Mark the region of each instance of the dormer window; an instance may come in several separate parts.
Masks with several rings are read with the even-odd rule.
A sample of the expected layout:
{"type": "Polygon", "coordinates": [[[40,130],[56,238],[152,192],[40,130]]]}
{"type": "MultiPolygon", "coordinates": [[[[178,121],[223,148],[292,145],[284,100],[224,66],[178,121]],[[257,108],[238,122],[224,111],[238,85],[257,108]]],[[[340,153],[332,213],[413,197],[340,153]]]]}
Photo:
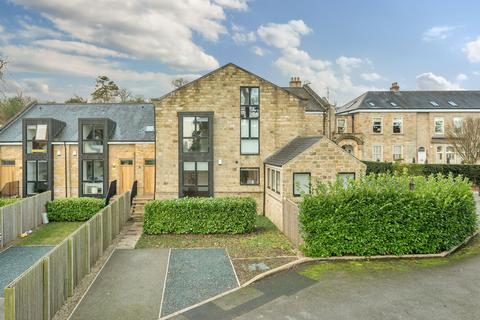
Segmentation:
{"type": "Polygon", "coordinates": [[[48,139],[47,130],[47,124],[34,124],[30,125],[27,125],[27,153],[31,154],[32,153],[46,153],[47,151],[48,139]]]}
{"type": "Polygon", "coordinates": [[[87,124],[83,126],[83,153],[103,153],[104,128],[104,125],[100,124],[87,124]]]}

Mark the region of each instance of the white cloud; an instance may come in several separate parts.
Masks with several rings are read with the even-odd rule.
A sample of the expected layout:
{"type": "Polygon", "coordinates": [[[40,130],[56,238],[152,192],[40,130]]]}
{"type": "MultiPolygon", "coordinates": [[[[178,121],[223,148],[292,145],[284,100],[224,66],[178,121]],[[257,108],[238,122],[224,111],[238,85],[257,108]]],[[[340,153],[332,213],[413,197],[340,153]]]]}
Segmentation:
{"type": "Polygon", "coordinates": [[[253,53],[259,56],[265,56],[268,52],[269,51],[265,49],[257,46],[253,46],[251,49],[253,53]]]}
{"type": "Polygon", "coordinates": [[[20,20],[19,23],[21,27],[15,34],[15,36],[27,39],[31,39],[48,38],[50,37],[57,38],[62,36],[61,32],[56,31],[51,29],[32,24],[24,20],[20,20]]]}
{"type": "Polygon", "coordinates": [[[301,36],[308,34],[313,31],[305,24],[303,20],[291,20],[285,24],[280,24],[270,23],[266,25],[262,25],[258,28],[257,32],[261,39],[270,45],[279,48],[283,48],[298,47],[300,43],[301,36]]]}
{"type": "Polygon", "coordinates": [[[97,57],[107,57],[128,58],[128,55],[120,53],[116,51],[108,49],[97,47],[97,46],[81,42],[73,41],[66,41],[51,39],[47,40],[39,40],[32,42],[36,45],[42,47],[51,49],[62,52],[71,53],[82,55],[97,57]]]}
{"type": "Polygon", "coordinates": [[[428,30],[423,33],[423,40],[429,42],[427,41],[438,40],[443,40],[449,37],[452,33],[457,27],[455,26],[434,26],[428,30]]]}
{"type": "Polygon", "coordinates": [[[44,80],[40,79],[25,79],[24,81],[27,92],[32,92],[44,94],[48,94],[50,90],[48,85],[44,80]]]}
{"type": "Polygon", "coordinates": [[[215,2],[223,7],[228,8],[245,11],[249,8],[248,7],[247,0],[215,0],[215,2]]]}
{"type": "Polygon", "coordinates": [[[242,44],[250,42],[255,42],[256,40],[256,36],[254,32],[240,33],[242,32],[237,32],[233,34],[232,38],[236,44],[242,44]]]}
{"type": "Polygon", "coordinates": [[[456,78],[458,82],[460,82],[468,80],[468,76],[465,74],[462,73],[458,74],[456,78]]]}
{"type": "Polygon", "coordinates": [[[348,57],[342,56],[338,58],[337,57],[336,62],[344,72],[350,72],[352,68],[358,67],[363,61],[362,60],[362,59],[354,57],[348,57]]]}
{"type": "Polygon", "coordinates": [[[382,79],[382,76],[377,73],[373,72],[371,73],[362,73],[361,76],[364,80],[372,82],[377,81],[382,79]]]}
{"type": "Polygon", "coordinates": [[[468,42],[463,50],[467,55],[467,57],[469,61],[474,63],[476,62],[480,62],[480,35],[477,39],[472,41],[468,42]]]}
{"type": "Polygon", "coordinates": [[[476,71],[474,71],[473,74],[477,76],[480,76],[480,72],[476,71]]]}
{"type": "Polygon", "coordinates": [[[459,84],[450,82],[445,78],[441,76],[436,75],[430,72],[420,74],[416,78],[416,84],[417,90],[463,90],[459,84]]]}
{"type": "Polygon", "coordinates": [[[217,41],[221,35],[227,32],[223,24],[225,17],[224,8],[237,9],[243,9],[245,1],[221,0],[214,2],[207,0],[175,1],[157,1],[143,0],[124,2],[120,5],[114,5],[109,1],[87,0],[38,0],[33,2],[28,0],[14,0],[14,2],[39,11],[54,24],[57,29],[77,40],[111,49],[137,58],[156,59],[175,68],[192,71],[207,70],[218,67],[219,63],[213,56],[208,54],[192,40],[195,33],[210,41],[217,41]]]}

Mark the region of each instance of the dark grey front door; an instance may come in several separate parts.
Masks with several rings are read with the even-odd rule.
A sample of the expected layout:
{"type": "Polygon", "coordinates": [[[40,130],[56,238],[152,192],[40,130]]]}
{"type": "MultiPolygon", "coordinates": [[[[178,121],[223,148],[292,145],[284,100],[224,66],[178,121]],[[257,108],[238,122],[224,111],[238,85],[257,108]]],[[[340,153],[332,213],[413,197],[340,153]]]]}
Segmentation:
{"type": "Polygon", "coordinates": [[[197,113],[179,113],[179,196],[183,197],[187,196],[192,197],[206,197],[213,196],[213,112],[199,112],[197,113]]]}

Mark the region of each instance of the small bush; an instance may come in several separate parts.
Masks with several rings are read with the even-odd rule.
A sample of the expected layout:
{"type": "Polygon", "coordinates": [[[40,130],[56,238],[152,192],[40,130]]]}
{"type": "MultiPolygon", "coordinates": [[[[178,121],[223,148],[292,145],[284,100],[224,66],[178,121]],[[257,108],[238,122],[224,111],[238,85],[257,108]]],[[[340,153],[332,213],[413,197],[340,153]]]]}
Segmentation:
{"type": "Polygon", "coordinates": [[[0,207],[6,206],[14,203],[20,200],[20,198],[0,198],[0,207]]]}
{"type": "Polygon", "coordinates": [[[382,173],[393,172],[393,165],[392,163],[384,162],[364,161],[363,161],[367,166],[366,170],[366,174],[375,174],[382,173]]]}
{"type": "Polygon", "coordinates": [[[331,185],[319,185],[317,193],[305,197],[300,206],[300,221],[305,242],[303,249],[306,255],[315,257],[322,256],[406,254],[421,254],[441,252],[461,243],[476,230],[476,211],[470,183],[466,178],[440,175],[427,177],[414,177],[414,191],[410,190],[410,177],[406,175],[392,175],[383,174],[366,176],[359,180],[351,181],[346,189],[338,182],[331,185]]]}
{"type": "Polygon", "coordinates": [[[85,197],[83,198],[73,198],[57,199],[53,201],[47,202],[47,211],[49,220],[55,222],[64,222],[83,221],[87,221],[104,207],[104,199],[90,198],[85,197]]]}
{"type": "Polygon", "coordinates": [[[215,233],[234,234],[247,233],[253,231],[255,225],[256,211],[256,201],[252,198],[244,198],[224,197],[222,198],[188,198],[165,200],[157,200],[149,202],[145,205],[144,224],[144,232],[151,235],[154,234],[171,233],[184,234],[188,233],[209,234],[215,233]]]}

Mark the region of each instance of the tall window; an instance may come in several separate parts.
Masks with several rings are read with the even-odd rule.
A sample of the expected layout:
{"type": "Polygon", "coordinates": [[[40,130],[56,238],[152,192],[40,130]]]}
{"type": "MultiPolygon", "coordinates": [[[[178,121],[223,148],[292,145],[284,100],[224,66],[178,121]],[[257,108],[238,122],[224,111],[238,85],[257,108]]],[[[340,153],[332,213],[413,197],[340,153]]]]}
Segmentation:
{"type": "Polygon", "coordinates": [[[192,197],[205,196],[209,196],[209,169],[208,162],[189,162],[183,162],[183,195],[192,197]]]}
{"type": "Polygon", "coordinates": [[[43,192],[48,190],[48,161],[40,161],[34,160],[32,161],[27,161],[26,165],[27,165],[26,172],[27,188],[27,192],[26,190],[27,195],[31,195],[43,192]]]}
{"type": "Polygon", "coordinates": [[[259,183],[260,168],[240,168],[240,184],[243,185],[258,185],[259,183]]]}
{"type": "Polygon", "coordinates": [[[436,163],[443,163],[443,147],[441,146],[437,146],[436,149],[436,163]]]}
{"type": "Polygon", "coordinates": [[[375,133],[382,133],[382,118],[376,117],[374,118],[372,118],[372,132],[375,133]]]}
{"type": "Polygon", "coordinates": [[[48,140],[47,129],[47,124],[33,124],[31,125],[27,125],[27,153],[31,154],[32,153],[46,153],[47,151],[48,140]]]}
{"type": "Polygon", "coordinates": [[[455,163],[455,150],[453,146],[447,146],[446,149],[446,160],[447,164],[454,163],[455,163]]]}
{"type": "Polygon", "coordinates": [[[393,145],[392,148],[392,155],[393,161],[397,161],[403,159],[403,146],[401,145],[393,145]]]}
{"type": "Polygon", "coordinates": [[[393,128],[393,133],[397,133],[398,134],[403,133],[403,118],[395,118],[394,117],[392,126],[393,128]]]}
{"type": "Polygon", "coordinates": [[[88,124],[83,126],[83,153],[103,153],[104,126],[101,124],[88,124]]]}
{"type": "Polygon", "coordinates": [[[383,161],[383,146],[379,145],[374,145],[372,149],[372,160],[375,161],[383,161]]]}
{"type": "Polygon", "coordinates": [[[259,87],[242,87],[240,90],[240,99],[241,137],[241,146],[240,144],[241,154],[259,154],[259,87]]]}
{"type": "Polygon", "coordinates": [[[435,134],[443,134],[444,132],[444,118],[439,117],[434,119],[434,130],[435,134]]]}
{"type": "Polygon", "coordinates": [[[99,195],[103,194],[104,168],[104,160],[83,160],[82,181],[83,195],[99,195]]]}
{"type": "Polygon", "coordinates": [[[462,126],[463,120],[461,117],[454,117],[453,120],[453,126],[454,130],[460,130],[462,126]]]}
{"type": "Polygon", "coordinates": [[[311,183],[311,174],[309,173],[293,173],[293,195],[295,196],[299,196],[302,194],[308,194],[310,193],[311,183]]]}
{"type": "Polygon", "coordinates": [[[208,117],[196,116],[184,116],[183,119],[183,143],[182,141],[183,148],[183,152],[200,152],[204,153],[209,152],[209,121],[208,117]]]}
{"type": "Polygon", "coordinates": [[[340,118],[338,119],[337,120],[337,133],[341,134],[346,132],[346,119],[340,118]]]}

